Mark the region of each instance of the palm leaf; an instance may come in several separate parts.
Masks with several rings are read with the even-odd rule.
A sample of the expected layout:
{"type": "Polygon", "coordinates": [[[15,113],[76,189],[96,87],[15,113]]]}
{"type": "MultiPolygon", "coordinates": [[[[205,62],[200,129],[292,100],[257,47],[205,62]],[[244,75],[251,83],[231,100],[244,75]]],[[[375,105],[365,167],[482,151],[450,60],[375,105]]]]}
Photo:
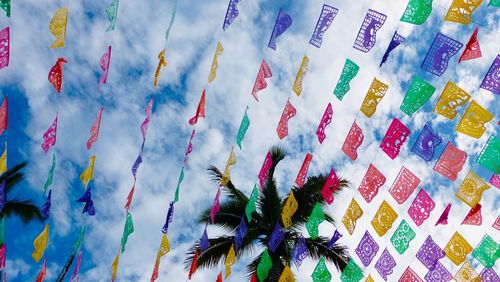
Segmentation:
{"type": "Polygon", "coordinates": [[[334,264],[337,270],[343,271],[347,265],[350,259],[350,257],[347,251],[347,247],[336,244],[330,249],[328,247],[328,243],[330,239],[325,237],[320,236],[314,240],[310,238],[306,238],[306,244],[309,251],[310,257],[316,260],[323,257],[328,261],[334,264]]]}
{"type": "Polygon", "coordinates": [[[5,216],[9,217],[13,215],[18,215],[25,225],[30,221],[35,219],[41,221],[43,220],[39,208],[35,205],[29,200],[24,200],[22,201],[14,199],[7,202],[1,216],[5,216]]]}
{"type": "Polygon", "coordinates": [[[16,165],[10,169],[0,176],[0,183],[6,179],[6,188],[5,192],[8,193],[12,190],[14,186],[20,182],[24,177],[23,173],[19,171],[21,171],[26,165],[26,161],[16,165]]]}

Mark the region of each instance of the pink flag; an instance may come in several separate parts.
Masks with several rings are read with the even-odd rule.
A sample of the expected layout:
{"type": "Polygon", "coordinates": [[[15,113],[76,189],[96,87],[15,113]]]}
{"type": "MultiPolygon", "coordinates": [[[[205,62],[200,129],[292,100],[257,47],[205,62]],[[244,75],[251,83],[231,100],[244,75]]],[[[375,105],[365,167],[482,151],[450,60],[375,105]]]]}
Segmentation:
{"type": "Polygon", "coordinates": [[[363,133],[361,129],[356,123],[356,121],[354,121],[348,134],[342,147],[342,151],[352,160],[356,160],[357,158],[357,150],[361,145],[363,141],[364,137],[363,133]]]}
{"type": "MultiPolygon", "coordinates": [[[[500,174],[493,174],[490,180],[490,183],[494,185],[495,187],[500,189],[500,174]]],[[[0,113],[0,118],[1,116],[1,111],[0,113]]],[[[1,132],[0,134],[1,136],[1,132]]]]}
{"type": "Polygon", "coordinates": [[[327,125],[331,123],[333,112],[333,110],[330,102],[328,104],[317,130],[316,134],[318,138],[318,142],[319,141],[321,145],[326,137],[325,130],[325,129],[327,125]]]}
{"type": "Polygon", "coordinates": [[[111,45],[109,45],[107,50],[106,53],[104,53],[99,62],[99,64],[103,72],[99,80],[98,86],[98,90],[99,90],[102,84],[106,84],[107,78],[109,71],[110,60],[111,54],[111,45]]]}
{"type": "Polygon", "coordinates": [[[441,154],[439,158],[434,167],[434,170],[441,174],[452,181],[456,180],[458,174],[461,170],[466,161],[467,157],[467,153],[457,148],[449,141],[445,149],[441,154]]]}
{"type": "Polygon", "coordinates": [[[195,135],[195,130],[193,129],[191,136],[189,140],[188,148],[186,149],[184,161],[184,165],[186,168],[187,164],[188,155],[192,152],[193,146],[192,142],[195,135]]]}
{"type": "Polygon", "coordinates": [[[296,115],[297,112],[293,105],[290,103],[289,98],[284,109],[279,123],[277,129],[277,133],[279,138],[281,139],[285,138],[288,134],[288,122],[292,117],[296,115]]]}
{"type": "Polygon", "coordinates": [[[424,189],[421,189],[411,205],[408,211],[408,213],[418,227],[429,217],[431,212],[435,207],[435,203],[430,196],[426,193],[424,189]]]}
{"type": "Polygon", "coordinates": [[[217,192],[216,196],[214,200],[214,202],[210,211],[210,215],[212,224],[214,223],[214,218],[215,216],[220,210],[219,195],[220,197],[220,186],[217,192]]]}
{"type": "Polygon", "coordinates": [[[410,170],[403,166],[399,172],[394,182],[389,191],[398,204],[403,204],[411,195],[415,190],[420,183],[420,179],[414,174],[410,170]]]}
{"type": "Polygon", "coordinates": [[[272,73],[268,65],[265,60],[266,59],[263,59],[257,76],[252,90],[252,95],[258,102],[257,92],[261,91],[267,87],[267,84],[266,79],[272,77],[272,73]]]}
{"type": "Polygon", "coordinates": [[[151,119],[152,110],[154,101],[154,96],[152,96],[145,111],[146,115],[146,118],[141,125],[141,130],[143,137],[143,139],[145,139],[147,134],[148,126],[151,119]]]}
{"type": "Polygon", "coordinates": [[[295,182],[298,186],[298,187],[302,188],[305,182],[310,164],[313,157],[313,155],[309,153],[307,153],[300,170],[296,178],[295,182]]]}
{"type": "Polygon", "coordinates": [[[72,276],[70,280],[70,282],[78,282],[79,280],[78,273],[80,268],[82,257],[82,251],[80,251],[78,256],[77,263],[72,276]]]}
{"type": "Polygon", "coordinates": [[[333,193],[339,188],[340,183],[338,178],[333,168],[333,166],[326,180],[321,193],[326,202],[330,205],[333,201],[334,197],[333,193]]]}
{"type": "Polygon", "coordinates": [[[4,131],[8,129],[8,97],[6,96],[5,95],[4,100],[0,108],[0,136],[2,135],[4,131]]]}
{"type": "Polygon", "coordinates": [[[7,67],[9,65],[10,49],[10,29],[11,28],[7,27],[0,31],[0,69],[7,67]]]}
{"type": "Polygon", "coordinates": [[[269,177],[270,170],[273,164],[272,158],[270,152],[268,152],[265,159],[261,169],[258,176],[261,188],[262,188],[262,191],[264,191],[266,186],[265,184],[269,177]]]}
{"type": "Polygon", "coordinates": [[[0,247],[0,269],[4,269],[6,265],[6,249],[5,244],[2,244],[0,247]]]}
{"type": "Polygon", "coordinates": [[[450,203],[448,203],[443,212],[436,223],[435,226],[440,225],[438,224],[447,225],[448,223],[448,218],[449,214],[452,204],[450,203]]]}
{"type": "Polygon", "coordinates": [[[48,79],[58,93],[60,93],[62,87],[63,71],[63,63],[67,63],[67,62],[63,57],[59,58],[58,59],[55,64],[51,69],[48,76],[48,79]]]}
{"type": "Polygon", "coordinates": [[[57,126],[58,119],[58,115],[57,113],[55,119],[52,124],[43,135],[44,142],[41,145],[42,149],[47,153],[50,148],[50,147],[55,146],[56,142],[57,126]]]}
{"type": "Polygon", "coordinates": [[[471,209],[464,219],[461,224],[472,225],[480,226],[482,223],[481,204],[478,203],[475,207],[471,209]]]}
{"type": "Polygon", "coordinates": [[[405,125],[396,118],[394,118],[384,137],[380,146],[383,151],[392,159],[395,159],[398,155],[402,146],[411,132],[405,125]]]}
{"type": "Polygon", "coordinates": [[[500,231],[500,215],[499,215],[492,226],[493,227],[498,230],[500,231]]]}
{"type": "Polygon", "coordinates": [[[96,119],[90,129],[91,136],[87,142],[87,148],[89,151],[92,146],[97,140],[99,133],[100,126],[103,109],[103,107],[101,107],[101,108],[96,118],[96,119]]]}
{"type": "Polygon", "coordinates": [[[205,118],[205,102],[206,90],[204,89],[200,98],[200,99],[195,116],[190,119],[189,122],[190,125],[193,125],[197,123],[199,117],[201,117],[205,118]]]}
{"type": "Polygon", "coordinates": [[[379,188],[384,185],[386,181],[386,177],[372,164],[370,164],[368,169],[358,189],[360,193],[367,202],[370,203],[374,197],[378,194],[379,188]]]}

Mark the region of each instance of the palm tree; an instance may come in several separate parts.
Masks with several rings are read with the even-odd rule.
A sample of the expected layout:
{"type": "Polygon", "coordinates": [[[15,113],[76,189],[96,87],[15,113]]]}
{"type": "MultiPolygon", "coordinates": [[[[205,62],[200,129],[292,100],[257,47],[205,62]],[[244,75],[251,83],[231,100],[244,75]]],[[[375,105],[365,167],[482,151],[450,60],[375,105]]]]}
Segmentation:
{"type": "Polygon", "coordinates": [[[11,197],[12,191],[19,182],[23,180],[24,175],[21,171],[27,164],[24,162],[17,165],[10,169],[0,177],[0,184],[5,180],[6,181],[5,192],[7,196],[7,200],[4,209],[0,213],[0,218],[6,217],[10,217],[16,215],[20,217],[24,224],[26,224],[31,221],[36,220],[42,221],[43,220],[41,212],[39,208],[35,205],[34,205],[30,199],[20,200],[15,197],[13,198],[11,197]]]}
{"type": "MultiPolygon", "coordinates": [[[[197,268],[211,268],[223,263],[233,243],[236,233],[249,198],[230,181],[223,189],[228,197],[220,206],[220,210],[215,216],[213,224],[210,217],[210,208],[202,211],[198,219],[198,224],[208,224],[217,226],[227,231],[228,235],[209,239],[210,247],[202,253],[199,242],[194,243],[188,252],[188,256],[184,262],[187,271],[190,267],[197,252],[197,268]]],[[[278,191],[276,181],[273,176],[276,166],[285,156],[285,152],[280,147],[272,147],[270,151],[273,162],[264,192],[260,192],[256,210],[253,214],[251,222],[247,223],[248,230],[241,246],[236,252],[237,258],[249,255],[256,249],[257,245],[266,247],[277,222],[281,220],[281,213],[288,196],[282,198],[278,191]]],[[[269,251],[272,263],[272,267],[268,275],[268,281],[277,281],[286,265],[291,265],[293,247],[300,236],[305,235],[303,231],[306,223],[316,203],[325,204],[321,191],[326,180],[326,176],[320,175],[309,177],[302,188],[291,187],[299,207],[292,217],[292,225],[285,229],[285,238],[274,253],[269,251]]],[[[330,238],[319,236],[315,239],[305,238],[309,258],[316,260],[322,257],[327,261],[333,263],[338,270],[343,271],[350,259],[346,246],[336,244],[329,249],[328,245],[330,238]]],[[[260,253],[247,266],[247,273],[248,277],[252,276],[256,271],[260,258],[260,253]]],[[[213,181],[220,184],[222,174],[216,167],[210,166],[209,171],[213,181]]],[[[337,192],[348,186],[348,181],[340,178],[340,186],[337,192]]],[[[325,220],[334,225],[334,219],[325,213],[325,220]]]]}

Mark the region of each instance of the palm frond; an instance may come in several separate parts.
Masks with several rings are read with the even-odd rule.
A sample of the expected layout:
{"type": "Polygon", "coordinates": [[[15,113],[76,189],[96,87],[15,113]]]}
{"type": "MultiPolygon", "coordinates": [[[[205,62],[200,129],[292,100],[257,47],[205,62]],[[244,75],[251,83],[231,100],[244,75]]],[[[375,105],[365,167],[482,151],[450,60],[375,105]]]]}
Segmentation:
{"type": "Polygon", "coordinates": [[[0,176],[0,183],[6,179],[6,191],[4,192],[8,193],[12,190],[14,186],[20,182],[24,177],[24,174],[20,171],[26,166],[26,162],[22,162],[22,163],[16,165],[10,169],[0,176]]]}
{"type": "MultiPolygon", "coordinates": [[[[248,202],[248,197],[240,190],[236,188],[230,180],[227,184],[227,185],[222,187],[228,188],[223,190],[231,200],[238,201],[239,201],[245,204],[248,202]]],[[[219,185],[221,184],[222,174],[218,168],[214,166],[210,166],[207,170],[208,170],[209,174],[211,177],[211,181],[218,184],[219,185]]]]}
{"type": "MultiPolygon", "coordinates": [[[[213,225],[215,225],[232,232],[237,228],[245,211],[245,205],[241,205],[241,203],[237,201],[224,201],[220,206],[220,210],[214,217],[214,221],[213,225]]],[[[212,225],[210,214],[211,208],[207,208],[201,212],[198,218],[198,223],[207,224],[212,225]]]]}
{"type": "Polygon", "coordinates": [[[6,204],[2,215],[9,217],[13,215],[18,215],[25,225],[32,220],[37,220],[42,221],[42,215],[40,209],[29,200],[19,200],[13,199],[15,200],[9,200],[6,204]]]}
{"type": "Polygon", "coordinates": [[[347,247],[337,244],[335,244],[332,248],[328,248],[328,243],[330,239],[325,237],[320,236],[314,240],[310,238],[306,238],[306,244],[309,251],[310,257],[316,260],[323,257],[328,261],[334,264],[337,270],[343,271],[351,258],[347,251],[347,247]]]}

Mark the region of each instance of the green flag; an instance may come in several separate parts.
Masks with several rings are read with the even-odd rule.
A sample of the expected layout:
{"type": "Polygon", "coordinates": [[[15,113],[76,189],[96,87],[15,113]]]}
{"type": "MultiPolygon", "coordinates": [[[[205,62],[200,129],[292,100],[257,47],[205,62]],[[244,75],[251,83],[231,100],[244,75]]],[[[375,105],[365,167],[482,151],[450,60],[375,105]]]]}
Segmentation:
{"type": "Polygon", "coordinates": [[[350,259],[350,260],[340,277],[342,282],[358,282],[363,278],[363,274],[361,270],[357,264],[355,263],[353,259],[350,259]]]}
{"type": "Polygon", "coordinates": [[[432,0],[428,1],[416,0],[410,0],[407,6],[405,11],[400,19],[400,21],[411,23],[417,25],[423,24],[431,13],[432,9],[432,0]]]}
{"type": "Polygon", "coordinates": [[[359,70],[360,69],[358,65],[349,59],[346,59],[346,61],[342,71],[341,75],[337,84],[334,91],[334,95],[340,100],[344,99],[343,98],[350,89],[350,85],[349,85],[351,81],[357,74],[359,70]]]}
{"type": "Polygon", "coordinates": [[[270,257],[267,249],[265,249],[261,255],[260,258],[259,263],[257,267],[257,276],[259,280],[260,281],[264,281],[267,277],[271,268],[272,268],[272,261],[270,257]]]}
{"type": "Polygon", "coordinates": [[[321,223],[325,220],[325,216],[323,212],[321,204],[317,203],[316,204],[313,209],[306,224],[306,228],[308,231],[311,238],[311,239],[315,240],[318,236],[319,231],[318,228],[321,223]]]}
{"type": "Polygon", "coordinates": [[[415,238],[416,234],[407,222],[403,219],[402,221],[391,238],[391,241],[394,247],[398,252],[399,254],[403,254],[408,248],[411,241],[415,238]]]}
{"type": "Polygon", "coordinates": [[[499,163],[500,155],[500,138],[498,138],[494,135],[491,135],[486,144],[477,158],[476,161],[479,165],[491,171],[496,174],[500,174],[500,161],[499,163]]]}
{"type": "Polygon", "coordinates": [[[247,114],[248,106],[247,106],[241,123],[237,134],[237,143],[240,149],[242,149],[241,144],[242,140],[243,140],[247,130],[249,128],[250,124],[250,120],[247,114]]]}
{"type": "Polygon", "coordinates": [[[121,251],[122,253],[124,252],[126,243],[128,239],[128,236],[134,232],[134,227],[131,214],[129,213],[128,212],[126,222],[125,224],[123,233],[121,241],[121,247],[122,247],[121,251]]]}
{"type": "Polygon", "coordinates": [[[250,222],[252,218],[252,214],[256,209],[256,203],[258,199],[259,193],[256,185],[254,185],[254,187],[248,202],[245,208],[246,218],[247,216],[247,221],[250,222]]]}
{"type": "Polygon", "coordinates": [[[492,268],[495,264],[497,259],[500,258],[500,245],[492,238],[488,235],[485,235],[478,246],[475,249],[472,254],[474,258],[475,258],[486,268],[492,268]]]}
{"type": "Polygon", "coordinates": [[[0,0],[0,7],[4,10],[5,10],[7,18],[8,17],[10,17],[11,13],[11,0],[0,0]]]}
{"type": "Polygon", "coordinates": [[[314,270],[312,274],[311,275],[313,282],[327,282],[331,281],[332,276],[329,271],[326,264],[325,259],[321,257],[314,270]]]}
{"type": "Polygon", "coordinates": [[[182,167],[178,182],[177,187],[175,193],[174,199],[174,203],[178,201],[179,197],[179,191],[180,185],[182,182],[184,178],[184,167],[182,167]]]}
{"type": "Polygon", "coordinates": [[[425,81],[419,77],[415,76],[408,90],[400,107],[400,109],[410,117],[418,110],[428,101],[435,91],[435,87],[425,81]]]}
{"type": "Polygon", "coordinates": [[[55,167],[56,161],[55,154],[53,154],[52,163],[47,179],[44,185],[44,192],[46,195],[48,188],[52,185],[53,177],[53,172],[55,167]]]}
{"type": "Polygon", "coordinates": [[[106,31],[111,31],[115,29],[115,27],[117,15],[119,3],[119,0],[113,0],[106,8],[106,12],[108,19],[110,23],[106,31]]]}

